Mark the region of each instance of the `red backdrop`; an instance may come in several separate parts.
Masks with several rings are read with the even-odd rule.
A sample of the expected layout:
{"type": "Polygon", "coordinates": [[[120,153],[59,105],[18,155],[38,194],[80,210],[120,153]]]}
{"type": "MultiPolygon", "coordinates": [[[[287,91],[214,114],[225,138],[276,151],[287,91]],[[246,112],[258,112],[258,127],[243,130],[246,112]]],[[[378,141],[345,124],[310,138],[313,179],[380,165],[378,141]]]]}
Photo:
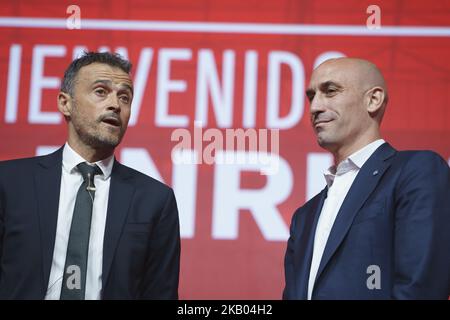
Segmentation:
{"type": "Polygon", "coordinates": [[[303,92],[319,56],[337,54],[370,59],[383,70],[390,90],[390,101],[382,128],[384,138],[399,149],[433,149],[449,161],[450,155],[449,71],[450,67],[450,3],[446,1],[378,1],[381,15],[381,29],[369,29],[366,24],[372,13],[365,12],[372,1],[243,0],[209,1],[155,0],[151,1],[114,1],[102,2],[78,1],[81,17],[81,29],[67,29],[66,22],[76,21],[76,17],[66,10],[73,1],[2,1],[0,9],[0,160],[43,154],[65,142],[66,127],[56,108],[56,96],[62,74],[74,55],[84,48],[91,50],[107,49],[127,55],[134,65],[135,97],[132,122],[116,154],[119,160],[157,178],[174,187],[180,207],[182,246],[180,297],[186,299],[279,299],[284,285],[283,258],[290,220],[293,211],[324,184],[319,171],[330,162],[328,155],[317,146],[308,119],[308,106],[303,92]],[[280,166],[278,174],[265,176],[252,169],[237,165],[204,164],[177,166],[172,163],[171,151],[175,144],[170,136],[176,128],[186,128],[193,133],[194,119],[202,119],[206,128],[218,128],[224,133],[226,128],[280,128],[280,166]]]}

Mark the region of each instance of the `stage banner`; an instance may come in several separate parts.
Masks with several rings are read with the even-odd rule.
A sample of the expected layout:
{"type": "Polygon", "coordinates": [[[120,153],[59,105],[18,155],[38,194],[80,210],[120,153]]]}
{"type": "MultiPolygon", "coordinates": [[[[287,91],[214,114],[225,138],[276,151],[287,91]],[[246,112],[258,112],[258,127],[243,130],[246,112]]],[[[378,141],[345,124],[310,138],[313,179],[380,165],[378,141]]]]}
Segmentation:
{"type": "Polygon", "coordinates": [[[294,211],[325,186],[323,170],[332,164],[332,157],[317,145],[309,120],[309,105],[304,93],[314,67],[329,58],[344,56],[366,58],[378,65],[386,77],[390,98],[382,128],[383,138],[399,149],[432,149],[450,161],[450,1],[353,1],[230,0],[194,1],[170,0],[134,1],[3,1],[0,5],[0,160],[34,156],[52,152],[65,143],[66,123],[57,109],[56,99],[65,67],[84,51],[109,51],[119,53],[133,62],[134,98],[128,132],[115,154],[118,160],[171,186],[175,191],[179,206],[182,242],[180,299],[280,299],[284,285],[283,261],[291,218],[294,211]]]}

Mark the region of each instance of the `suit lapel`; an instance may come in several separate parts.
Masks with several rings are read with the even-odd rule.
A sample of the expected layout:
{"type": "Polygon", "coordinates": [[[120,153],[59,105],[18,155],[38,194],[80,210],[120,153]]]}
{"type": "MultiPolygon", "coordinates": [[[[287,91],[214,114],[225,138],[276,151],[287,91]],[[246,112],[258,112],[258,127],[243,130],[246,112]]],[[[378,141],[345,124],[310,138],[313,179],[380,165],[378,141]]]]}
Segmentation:
{"type": "Polygon", "coordinates": [[[63,147],[52,154],[43,157],[39,160],[34,177],[34,184],[37,196],[37,201],[42,252],[43,272],[43,295],[46,292],[53,258],[53,254],[57,224],[60,188],[62,167],[62,153],[63,147]]]}
{"type": "Polygon", "coordinates": [[[308,285],[309,275],[312,257],[315,231],[322,208],[327,195],[327,187],[325,187],[319,195],[312,205],[312,209],[305,215],[305,220],[300,222],[305,226],[299,240],[299,244],[297,248],[298,252],[295,256],[297,260],[295,264],[299,266],[299,276],[297,285],[298,291],[298,299],[307,299],[308,285]]]}
{"type": "Polygon", "coordinates": [[[389,144],[385,143],[384,145],[380,146],[361,168],[352,185],[338,213],[334,224],[331,231],[321,260],[316,278],[316,283],[325,267],[341,243],[348,231],[356,214],[377,185],[384,173],[390,167],[390,161],[385,161],[394,155],[396,151],[389,144]]]}
{"type": "Polygon", "coordinates": [[[107,214],[104,239],[103,248],[102,284],[104,289],[108,278],[115,252],[131,202],[135,187],[130,182],[131,175],[124,168],[121,164],[115,161],[111,176],[110,189],[109,193],[107,214]]]}

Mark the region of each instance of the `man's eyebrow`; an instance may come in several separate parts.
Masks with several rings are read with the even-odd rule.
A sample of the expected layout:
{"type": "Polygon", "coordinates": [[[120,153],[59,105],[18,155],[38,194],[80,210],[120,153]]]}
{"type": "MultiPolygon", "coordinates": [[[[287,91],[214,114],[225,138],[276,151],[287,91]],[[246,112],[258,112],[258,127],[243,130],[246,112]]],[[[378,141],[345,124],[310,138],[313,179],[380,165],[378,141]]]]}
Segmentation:
{"type": "Polygon", "coordinates": [[[339,84],[335,82],[330,80],[331,81],[326,81],[320,84],[319,87],[321,91],[325,91],[327,89],[331,86],[334,86],[338,88],[342,88],[343,87],[339,84]]]}
{"type": "MultiPolygon", "coordinates": [[[[339,90],[343,88],[340,84],[331,80],[329,80],[319,84],[318,87],[321,92],[326,92],[329,88],[330,87],[334,86],[335,88],[339,90]]],[[[311,100],[315,95],[316,94],[316,90],[312,88],[308,88],[305,92],[306,96],[311,100]]]]}
{"type": "Polygon", "coordinates": [[[121,87],[126,87],[124,88],[130,89],[128,90],[132,93],[130,94],[134,94],[133,89],[133,87],[128,84],[124,83],[125,84],[121,84],[121,87]]]}

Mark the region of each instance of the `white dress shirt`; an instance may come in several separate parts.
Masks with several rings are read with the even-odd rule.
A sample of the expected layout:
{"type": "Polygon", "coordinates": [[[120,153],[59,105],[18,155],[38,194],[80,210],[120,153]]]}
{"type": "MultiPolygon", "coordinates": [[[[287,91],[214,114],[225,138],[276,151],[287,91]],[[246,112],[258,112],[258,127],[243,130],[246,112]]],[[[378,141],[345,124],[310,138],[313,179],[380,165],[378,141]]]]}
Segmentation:
{"type": "MultiPolygon", "coordinates": [[[[73,213],[76,199],[77,192],[83,181],[82,175],[78,170],[76,166],[80,163],[87,162],[66,143],[63,150],[62,159],[62,170],[57,225],[52,265],[45,299],[50,300],[55,300],[60,298],[61,289],[67,249],[73,213]]],[[[92,215],[90,235],[87,268],[85,299],[95,300],[101,298],[102,280],[103,238],[105,229],[110,182],[110,178],[114,160],[114,155],[108,158],[94,163],[101,169],[102,174],[95,175],[94,182],[96,189],[92,215]]]]}
{"type": "Polygon", "coordinates": [[[308,300],[311,299],[313,289],[316,277],[324,250],[329,236],[337,215],[344,200],[350,188],[360,169],[369,158],[376,150],[376,149],[386,142],[382,139],[378,139],[359,150],[351,155],[336,166],[332,166],[327,170],[324,173],[328,188],[327,197],[324,202],[319,218],[315,232],[313,251],[313,255],[311,265],[308,286],[308,300]]]}

